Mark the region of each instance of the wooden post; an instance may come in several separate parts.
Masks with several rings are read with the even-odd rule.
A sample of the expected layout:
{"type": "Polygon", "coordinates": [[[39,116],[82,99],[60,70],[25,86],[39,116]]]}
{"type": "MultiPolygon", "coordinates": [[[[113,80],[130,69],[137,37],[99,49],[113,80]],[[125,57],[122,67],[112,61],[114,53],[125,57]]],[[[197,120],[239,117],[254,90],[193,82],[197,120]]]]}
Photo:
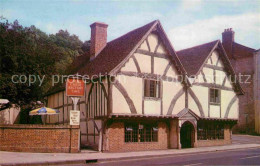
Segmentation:
{"type": "Polygon", "coordinates": [[[98,151],[101,152],[102,150],[102,144],[103,140],[102,142],[103,138],[103,120],[101,123],[101,127],[99,131],[99,138],[98,151]]]}
{"type": "Polygon", "coordinates": [[[181,127],[180,122],[181,124],[180,120],[178,120],[178,124],[177,128],[178,132],[177,130],[178,136],[178,149],[181,149],[180,134],[181,127]]]}

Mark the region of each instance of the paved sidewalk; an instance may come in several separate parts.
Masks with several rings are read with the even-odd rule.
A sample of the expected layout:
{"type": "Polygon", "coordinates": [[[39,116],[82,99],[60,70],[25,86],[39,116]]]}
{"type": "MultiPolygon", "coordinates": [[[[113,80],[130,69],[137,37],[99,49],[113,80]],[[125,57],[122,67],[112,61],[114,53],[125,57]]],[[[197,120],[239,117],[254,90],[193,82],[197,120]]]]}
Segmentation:
{"type": "Polygon", "coordinates": [[[232,143],[235,144],[252,144],[250,143],[256,144],[260,144],[260,136],[245,135],[237,134],[233,134],[232,137],[232,143]]]}
{"type": "Polygon", "coordinates": [[[62,164],[79,163],[85,163],[90,160],[97,160],[99,161],[132,158],[136,158],[156,156],[165,155],[184,154],[189,153],[196,153],[216,151],[234,150],[238,149],[255,148],[260,148],[260,144],[236,144],[231,145],[221,146],[207,147],[195,148],[177,150],[179,149],[160,150],[152,151],[130,152],[118,153],[104,153],[94,152],[90,151],[81,153],[36,153],[12,152],[0,151],[0,165],[10,165],[31,164],[54,164],[58,163],[62,164]]]}

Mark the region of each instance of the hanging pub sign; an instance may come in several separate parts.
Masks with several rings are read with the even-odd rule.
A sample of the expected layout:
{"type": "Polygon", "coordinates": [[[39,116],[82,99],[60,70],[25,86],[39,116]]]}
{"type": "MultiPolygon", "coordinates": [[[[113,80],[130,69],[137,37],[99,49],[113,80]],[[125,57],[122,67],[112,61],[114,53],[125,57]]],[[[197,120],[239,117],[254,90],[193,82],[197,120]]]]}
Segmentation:
{"type": "Polygon", "coordinates": [[[85,85],[84,80],[77,78],[68,78],[66,82],[66,95],[68,96],[75,97],[79,97],[84,96],[85,89],[85,85]]]}

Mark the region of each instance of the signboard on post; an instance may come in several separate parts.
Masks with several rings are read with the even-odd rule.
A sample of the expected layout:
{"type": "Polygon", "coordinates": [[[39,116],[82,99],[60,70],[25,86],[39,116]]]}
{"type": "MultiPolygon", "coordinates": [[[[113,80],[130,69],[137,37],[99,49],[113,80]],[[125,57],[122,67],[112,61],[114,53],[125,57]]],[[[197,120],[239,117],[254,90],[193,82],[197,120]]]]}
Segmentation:
{"type": "Polygon", "coordinates": [[[70,125],[80,125],[80,111],[77,110],[77,104],[80,98],[80,97],[84,96],[85,88],[85,84],[84,80],[77,78],[68,78],[66,82],[66,95],[70,97],[71,97],[72,100],[74,105],[74,110],[70,110],[70,125]]]}
{"type": "Polygon", "coordinates": [[[66,95],[69,96],[73,97],[73,96],[75,97],[79,97],[84,96],[85,89],[85,85],[84,80],[75,78],[68,78],[66,82],[66,95]]]}
{"type": "Polygon", "coordinates": [[[80,111],[74,110],[70,110],[70,125],[80,125],[80,111]]]}

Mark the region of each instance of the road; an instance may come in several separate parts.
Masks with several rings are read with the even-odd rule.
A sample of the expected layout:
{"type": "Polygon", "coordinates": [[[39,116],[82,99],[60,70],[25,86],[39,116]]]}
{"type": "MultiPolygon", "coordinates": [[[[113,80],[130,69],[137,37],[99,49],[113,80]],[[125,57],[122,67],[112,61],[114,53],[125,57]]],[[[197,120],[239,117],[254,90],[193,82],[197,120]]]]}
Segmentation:
{"type": "Polygon", "coordinates": [[[90,163],[86,165],[97,166],[147,166],[145,165],[154,166],[159,166],[164,165],[162,166],[173,165],[185,165],[189,166],[206,165],[260,165],[260,150],[259,148],[257,149],[246,149],[240,150],[224,151],[210,152],[204,153],[188,154],[169,156],[162,156],[145,158],[129,159],[114,161],[106,161],[95,163],[90,163]]]}

